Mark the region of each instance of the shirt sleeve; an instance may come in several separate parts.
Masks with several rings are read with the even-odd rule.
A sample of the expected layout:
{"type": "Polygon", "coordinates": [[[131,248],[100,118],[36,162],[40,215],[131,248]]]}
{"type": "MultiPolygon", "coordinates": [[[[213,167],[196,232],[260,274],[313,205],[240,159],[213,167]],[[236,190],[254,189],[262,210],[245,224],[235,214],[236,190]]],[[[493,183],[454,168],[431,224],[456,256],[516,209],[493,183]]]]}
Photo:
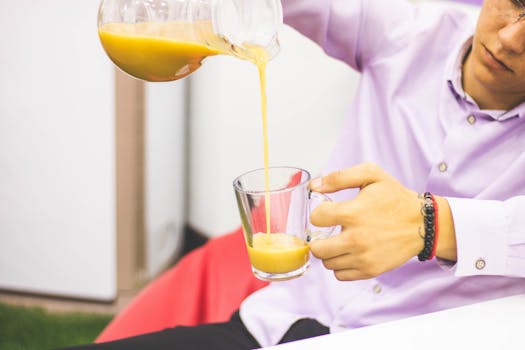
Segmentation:
{"type": "Polygon", "coordinates": [[[525,196],[517,196],[505,201],[485,200],[453,198],[447,198],[452,212],[455,227],[457,247],[457,262],[455,268],[455,275],[460,276],[483,275],[495,275],[515,277],[525,277],[525,196]]]}
{"type": "Polygon", "coordinates": [[[409,39],[410,29],[414,22],[418,12],[413,5],[406,1],[399,0],[283,0],[284,22],[321,46],[328,55],[345,62],[356,70],[361,71],[372,61],[395,50],[402,48],[409,39]]]}

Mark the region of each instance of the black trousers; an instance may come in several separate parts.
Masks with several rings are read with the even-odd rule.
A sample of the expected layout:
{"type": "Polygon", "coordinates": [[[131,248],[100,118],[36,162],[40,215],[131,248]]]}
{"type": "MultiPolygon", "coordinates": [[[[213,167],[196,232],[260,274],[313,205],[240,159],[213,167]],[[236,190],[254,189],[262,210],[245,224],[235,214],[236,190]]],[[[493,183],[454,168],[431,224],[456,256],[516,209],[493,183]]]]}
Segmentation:
{"type": "MultiPolygon", "coordinates": [[[[189,327],[179,326],[161,331],[105,343],[91,344],[67,348],[71,350],[173,350],[181,349],[204,350],[216,349],[221,350],[247,350],[260,348],[259,344],[242,323],[237,311],[228,322],[201,325],[189,327]]],[[[305,318],[294,323],[279,342],[279,344],[326,334],[330,333],[329,329],[314,319],[305,318]]]]}

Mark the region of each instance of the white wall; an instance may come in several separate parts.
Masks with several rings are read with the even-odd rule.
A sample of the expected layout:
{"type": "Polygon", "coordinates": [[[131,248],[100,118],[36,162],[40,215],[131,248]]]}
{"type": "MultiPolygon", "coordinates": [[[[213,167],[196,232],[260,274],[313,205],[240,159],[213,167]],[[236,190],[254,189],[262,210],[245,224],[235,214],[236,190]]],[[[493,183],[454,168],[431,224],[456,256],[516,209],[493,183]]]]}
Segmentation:
{"type": "Polygon", "coordinates": [[[180,80],[175,82],[165,83],[146,83],[146,176],[145,213],[147,249],[147,272],[149,277],[154,277],[178,254],[182,245],[183,233],[186,217],[185,189],[186,143],[186,80],[180,80]]]}
{"type": "Polygon", "coordinates": [[[104,55],[98,41],[96,29],[97,2],[64,0],[42,1],[19,0],[15,1],[0,1],[0,30],[3,34],[0,38],[0,176],[0,288],[100,299],[112,299],[116,293],[115,276],[115,198],[113,68],[104,55]]]}
{"type": "MultiPolygon", "coordinates": [[[[263,146],[258,73],[253,64],[230,57],[209,57],[201,69],[191,76],[190,127],[190,181],[189,224],[208,236],[216,236],[238,227],[240,223],[231,182],[238,175],[250,169],[263,167],[263,146]]],[[[352,99],[359,76],[343,64],[329,58],[314,44],[289,27],[284,27],[280,34],[281,52],[268,66],[268,114],[270,149],[270,165],[293,165],[305,168],[315,174],[322,169],[332,148],[352,99]]]]}
{"type": "MultiPolygon", "coordinates": [[[[96,29],[98,1],[56,0],[36,3],[27,0],[10,2],[0,0],[0,27],[5,34],[0,39],[0,183],[0,288],[20,291],[105,300],[113,299],[116,295],[115,148],[114,102],[114,67],[101,48],[96,29]]],[[[180,250],[185,222],[186,82],[182,80],[172,83],[146,84],[145,105],[146,129],[145,209],[147,273],[150,278],[157,275],[180,250]]]]}

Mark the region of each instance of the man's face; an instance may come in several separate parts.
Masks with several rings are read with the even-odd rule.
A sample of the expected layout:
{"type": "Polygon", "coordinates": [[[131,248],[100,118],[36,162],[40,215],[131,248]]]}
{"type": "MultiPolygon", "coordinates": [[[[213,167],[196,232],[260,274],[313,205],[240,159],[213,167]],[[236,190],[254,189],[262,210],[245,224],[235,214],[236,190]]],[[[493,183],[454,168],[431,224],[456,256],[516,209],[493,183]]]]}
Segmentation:
{"type": "Polygon", "coordinates": [[[477,84],[482,84],[485,89],[496,94],[508,94],[525,97],[525,18],[519,18],[525,10],[524,4],[518,0],[486,0],[481,10],[469,60],[470,70],[468,78],[475,79],[477,84]]]}

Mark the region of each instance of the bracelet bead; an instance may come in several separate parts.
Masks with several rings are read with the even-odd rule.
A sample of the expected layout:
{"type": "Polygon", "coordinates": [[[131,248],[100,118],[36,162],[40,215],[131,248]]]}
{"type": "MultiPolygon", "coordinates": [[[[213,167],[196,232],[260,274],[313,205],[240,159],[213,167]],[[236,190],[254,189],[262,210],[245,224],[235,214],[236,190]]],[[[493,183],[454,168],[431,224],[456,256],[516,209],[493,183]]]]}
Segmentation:
{"type": "Polygon", "coordinates": [[[436,249],[437,233],[437,206],[435,200],[433,196],[430,192],[425,192],[423,197],[424,199],[423,208],[422,206],[421,212],[423,216],[424,230],[425,233],[424,238],[424,246],[422,250],[418,255],[419,261],[424,261],[432,259],[434,257],[436,249]]]}

